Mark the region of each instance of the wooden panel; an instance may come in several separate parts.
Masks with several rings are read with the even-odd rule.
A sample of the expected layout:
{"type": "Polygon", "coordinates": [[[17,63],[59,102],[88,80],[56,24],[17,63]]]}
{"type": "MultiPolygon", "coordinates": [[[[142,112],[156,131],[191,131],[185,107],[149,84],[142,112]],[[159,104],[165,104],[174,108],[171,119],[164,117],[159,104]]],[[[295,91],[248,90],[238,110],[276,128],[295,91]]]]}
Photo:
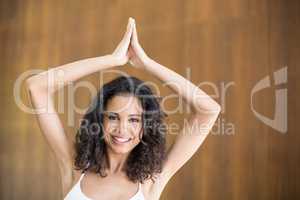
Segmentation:
{"type": "MultiPolygon", "coordinates": [[[[250,1],[236,0],[219,1],[215,0],[165,1],[116,1],[84,1],[32,0],[0,0],[0,84],[0,100],[2,113],[0,120],[0,199],[10,200],[19,199],[60,199],[61,191],[58,168],[54,162],[54,158],[39,130],[35,117],[22,111],[15,103],[13,93],[14,83],[21,73],[31,69],[45,69],[84,58],[98,56],[110,53],[118,43],[124,31],[128,17],[132,16],[136,19],[140,40],[147,53],[156,60],[186,77],[190,75],[190,80],[212,95],[216,92],[207,82],[216,86],[218,92],[227,92],[223,99],[221,94],[215,98],[223,107],[223,112],[210,135],[199,151],[171,180],[163,192],[161,199],[181,200],[186,199],[233,200],[300,199],[300,170],[299,127],[296,122],[299,117],[299,80],[300,26],[300,5],[298,1],[271,0],[250,1]],[[275,91],[288,87],[288,132],[283,134],[262,123],[251,110],[251,91],[257,82],[270,74],[272,86],[255,94],[253,103],[255,110],[272,119],[275,112],[275,91]],[[286,66],[288,67],[288,83],[281,86],[274,86],[274,78],[272,73],[286,66]],[[226,91],[222,88],[222,84],[228,87],[226,91]],[[229,132],[233,125],[235,132],[229,132]]],[[[68,115],[60,114],[72,140],[81,115],[76,115],[75,127],[67,127],[68,115]]],[[[146,80],[158,82],[155,78],[127,66],[123,69],[146,80]]],[[[80,90],[76,95],[76,103],[81,106],[87,105],[88,99],[84,90],[80,90]]],[[[182,125],[185,113],[178,113],[170,116],[170,120],[182,125]]],[[[85,78],[99,87],[98,75],[96,74],[85,78]]],[[[161,87],[163,94],[169,94],[170,90],[161,87]]],[[[168,135],[169,144],[174,140],[174,136],[168,135]]],[[[20,95],[25,102],[25,93],[23,89],[20,95]]],[[[176,102],[170,102],[170,106],[174,106],[176,102]]]]}

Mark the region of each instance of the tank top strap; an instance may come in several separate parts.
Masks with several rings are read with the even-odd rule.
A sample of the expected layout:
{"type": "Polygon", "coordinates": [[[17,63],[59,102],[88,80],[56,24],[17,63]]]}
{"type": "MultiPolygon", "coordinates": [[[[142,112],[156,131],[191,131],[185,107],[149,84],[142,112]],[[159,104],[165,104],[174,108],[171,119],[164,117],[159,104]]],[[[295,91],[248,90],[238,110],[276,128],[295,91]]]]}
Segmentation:
{"type": "Polygon", "coordinates": [[[86,172],[82,173],[80,177],[78,182],[81,182],[82,179],[85,174],[85,173],[86,172]]]}
{"type": "MultiPolygon", "coordinates": [[[[139,189],[137,194],[136,195],[137,198],[135,199],[144,200],[145,200],[145,198],[143,194],[142,187],[142,183],[139,182],[139,189]]],[[[134,200],[133,198],[132,200],[134,200]]]]}

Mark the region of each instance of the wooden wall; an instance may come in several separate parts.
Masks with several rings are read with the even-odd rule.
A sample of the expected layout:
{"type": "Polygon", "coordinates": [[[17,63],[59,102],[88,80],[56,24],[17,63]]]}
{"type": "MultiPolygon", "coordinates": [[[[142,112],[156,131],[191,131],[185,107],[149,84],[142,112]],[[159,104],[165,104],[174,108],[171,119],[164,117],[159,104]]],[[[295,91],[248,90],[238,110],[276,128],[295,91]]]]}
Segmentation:
{"type": "MultiPolygon", "coordinates": [[[[50,150],[40,132],[35,117],[22,111],[16,104],[13,91],[16,80],[25,71],[35,69],[45,69],[81,59],[111,53],[120,40],[125,29],[128,17],[133,16],[136,20],[140,40],[145,50],[151,57],[186,77],[187,69],[190,69],[191,80],[197,85],[207,81],[216,86],[219,92],[223,92],[222,83],[228,86],[225,98],[216,97],[217,101],[223,105],[223,112],[219,119],[218,124],[197,153],[172,179],[162,194],[161,200],[205,199],[210,200],[253,200],[300,199],[300,137],[297,122],[299,118],[299,81],[300,25],[300,2],[296,0],[212,0],[166,1],[114,0],[67,1],[51,0],[0,0],[0,98],[1,107],[0,128],[0,199],[7,200],[25,199],[36,200],[40,199],[49,200],[60,199],[61,191],[58,169],[50,150]],[[255,94],[253,103],[255,110],[272,119],[275,112],[275,90],[288,88],[288,133],[282,133],[261,122],[251,110],[251,91],[260,79],[270,75],[272,86],[255,94]],[[273,72],[288,66],[288,83],[280,86],[274,86],[273,72]]],[[[78,105],[85,106],[88,102],[88,93],[82,89],[75,94],[78,105]]],[[[127,65],[124,70],[147,80],[156,80],[143,72],[132,69],[127,65]]],[[[170,120],[182,124],[182,115],[178,113],[170,116],[170,120]]],[[[85,78],[98,86],[98,75],[91,75],[85,78]]],[[[71,141],[77,128],[66,126],[71,141]]],[[[214,95],[214,90],[207,84],[200,88],[214,95]]],[[[27,104],[25,91],[21,90],[22,101],[27,104]]],[[[62,119],[67,125],[67,115],[61,114],[62,119]]],[[[165,94],[171,93],[167,88],[161,88],[165,94]]],[[[169,102],[170,107],[175,106],[176,102],[169,102]]],[[[169,144],[175,136],[169,135],[169,144]]]]}

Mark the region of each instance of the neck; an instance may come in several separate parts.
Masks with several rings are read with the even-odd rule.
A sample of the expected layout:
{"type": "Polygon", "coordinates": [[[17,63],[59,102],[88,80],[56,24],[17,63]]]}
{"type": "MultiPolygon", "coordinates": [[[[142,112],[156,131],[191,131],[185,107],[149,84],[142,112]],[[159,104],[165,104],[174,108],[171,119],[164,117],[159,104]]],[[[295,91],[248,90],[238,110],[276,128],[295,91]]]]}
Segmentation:
{"type": "Polygon", "coordinates": [[[108,147],[107,152],[107,156],[108,166],[107,170],[109,174],[116,174],[124,171],[126,163],[126,161],[128,157],[129,153],[125,154],[119,154],[112,151],[108,147]]]}

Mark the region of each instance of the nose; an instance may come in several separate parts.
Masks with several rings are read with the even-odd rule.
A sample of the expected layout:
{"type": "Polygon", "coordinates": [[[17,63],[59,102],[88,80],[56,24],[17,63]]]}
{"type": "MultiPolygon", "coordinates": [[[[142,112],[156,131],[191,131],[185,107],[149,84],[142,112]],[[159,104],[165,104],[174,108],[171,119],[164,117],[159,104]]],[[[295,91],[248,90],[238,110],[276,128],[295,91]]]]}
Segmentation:
{"type": "Polygon", "coordinates": [[[128,125],[126,120],[120,120],[120,122],[118,124],[116,128],[117,128],[117,131],[120,136],[124,136],[128,135],[128,125]]]}

